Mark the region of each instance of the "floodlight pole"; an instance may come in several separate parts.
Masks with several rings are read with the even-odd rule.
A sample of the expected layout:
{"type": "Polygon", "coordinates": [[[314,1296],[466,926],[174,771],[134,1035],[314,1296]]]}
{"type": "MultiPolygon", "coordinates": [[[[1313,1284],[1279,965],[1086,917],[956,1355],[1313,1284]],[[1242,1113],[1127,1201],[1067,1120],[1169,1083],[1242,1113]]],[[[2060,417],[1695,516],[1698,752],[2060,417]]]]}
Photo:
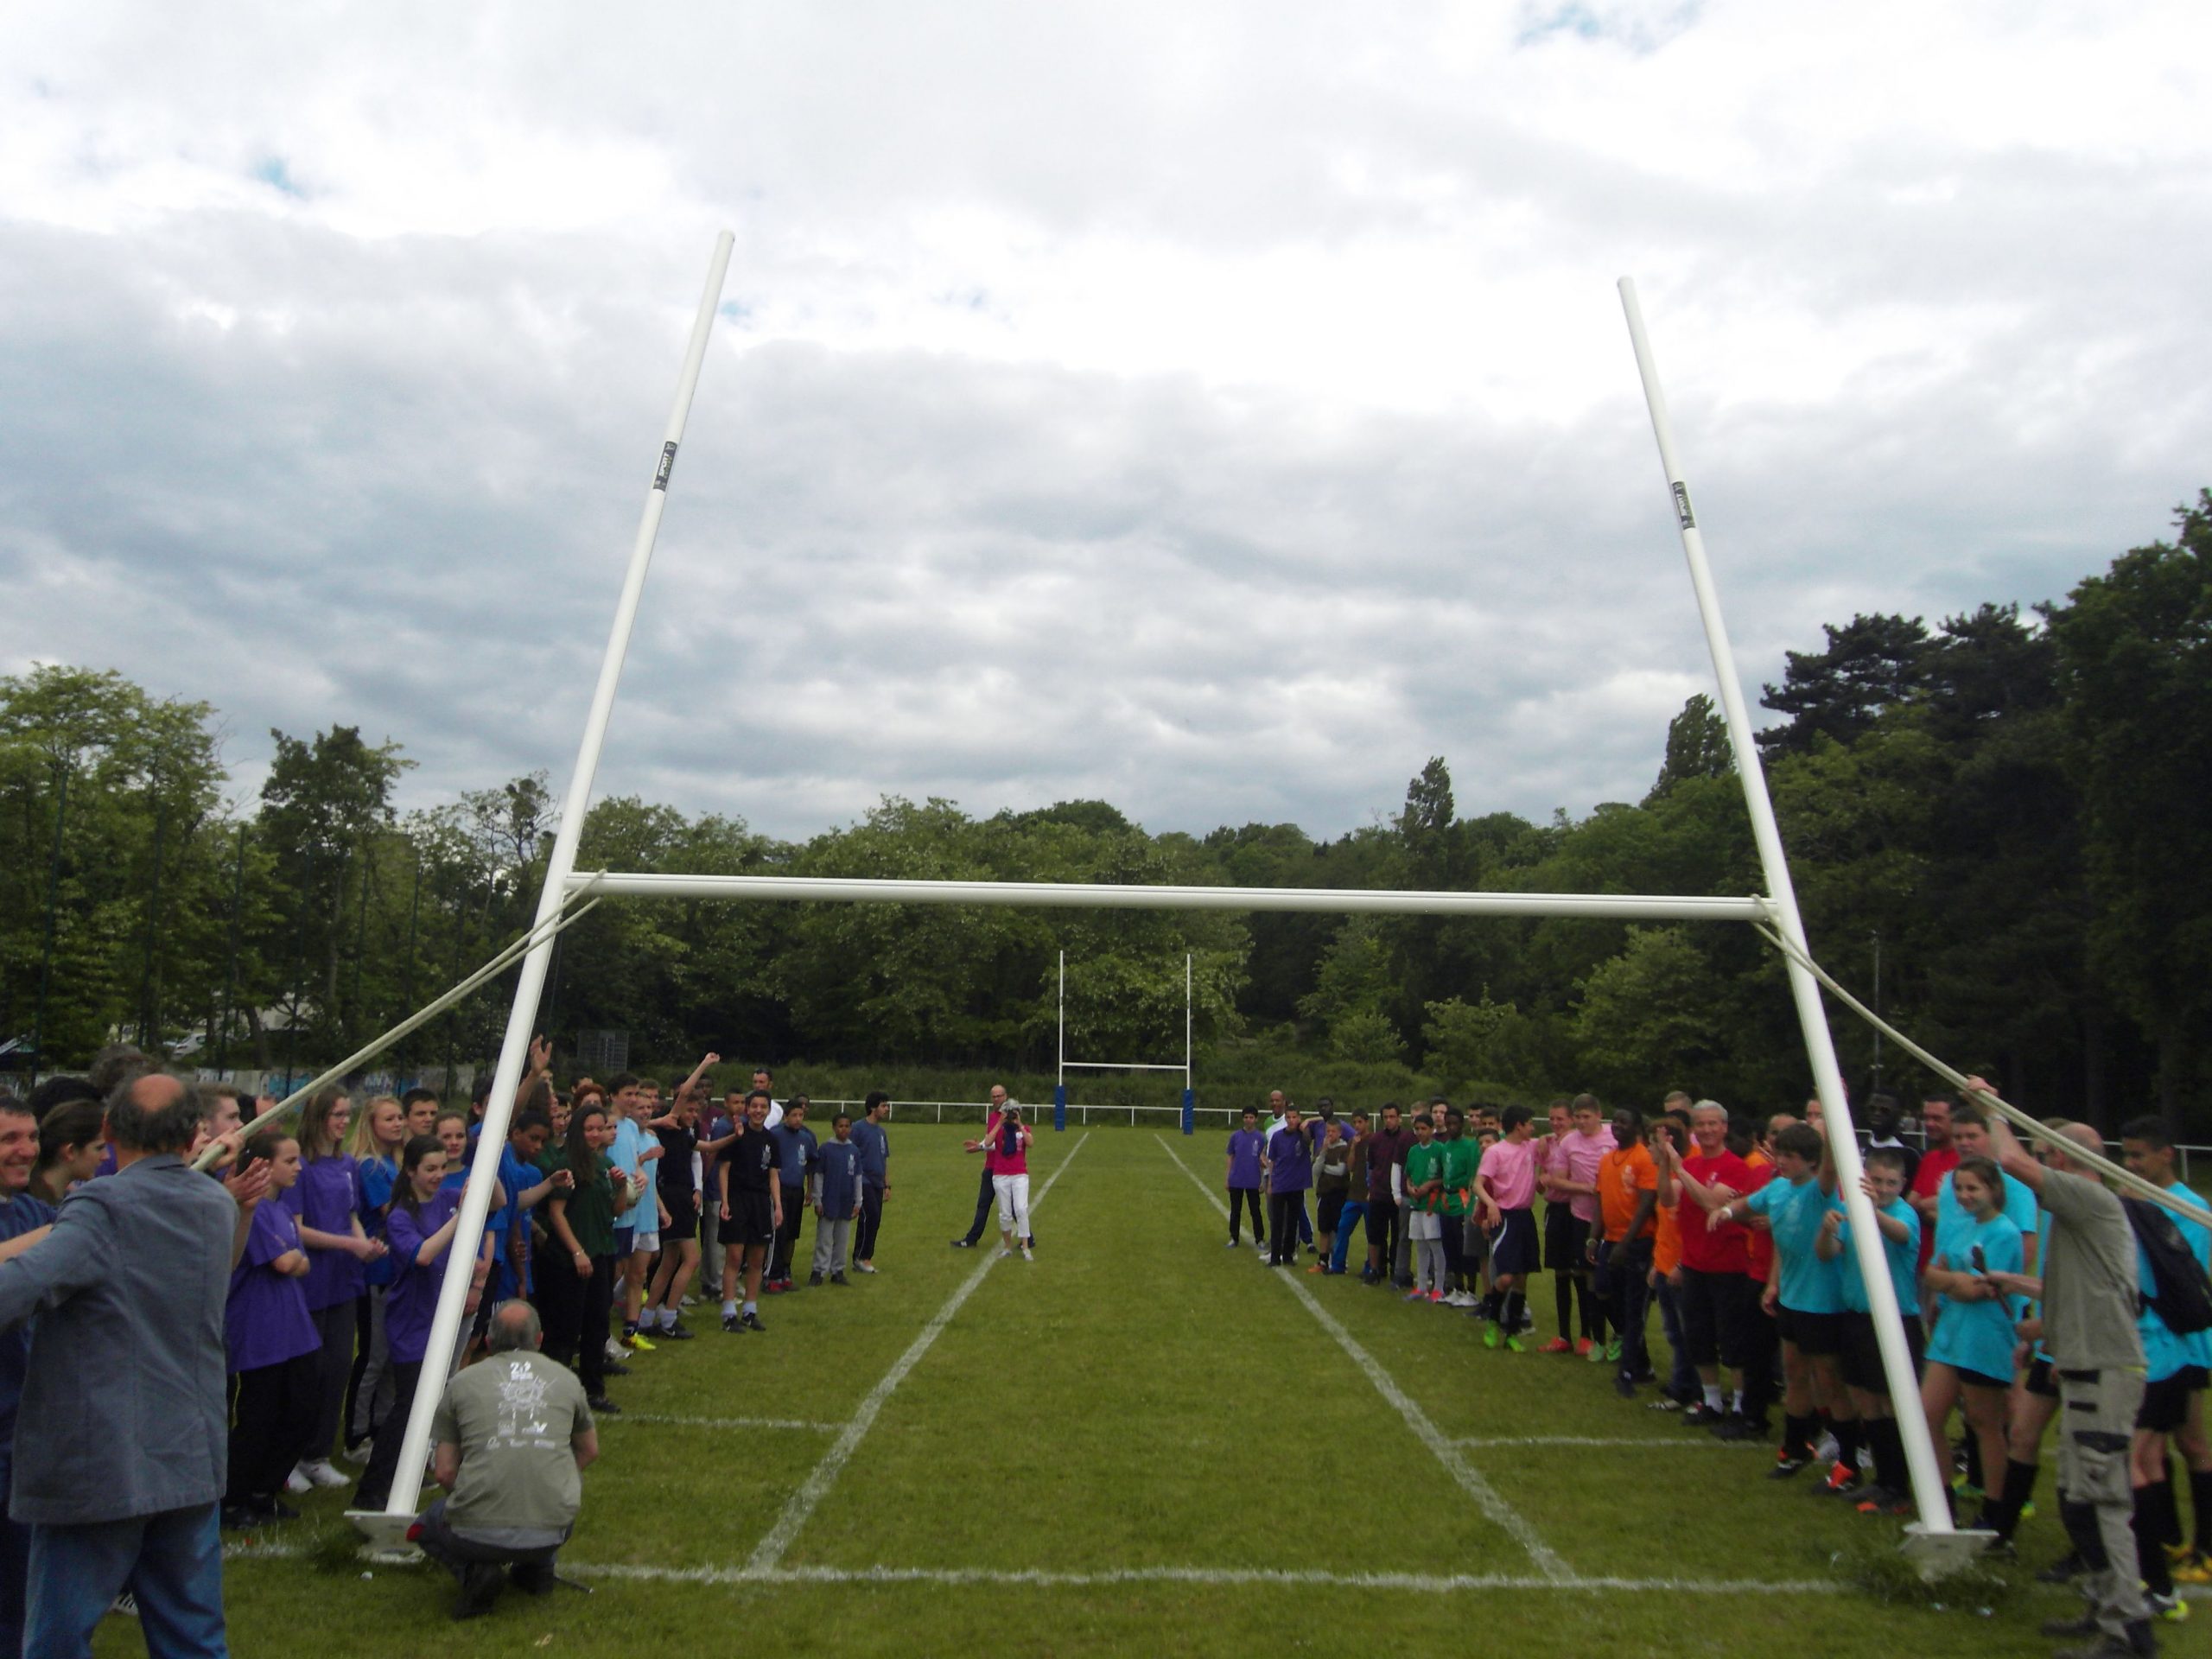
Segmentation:
{"type": "MultiPolygon", "coordinates": [[[[1793,957],[1785,956],[1785,965],[1820,1098],[1829,1120],[1828,1141],[1892,1400],[1919,1516],[1918,1531],[1942,1549],[1955,1532],[1924,1415],[1916,1409],[1918,1390],[1873,1210],[1860,1186],[1862,1164],[1845,1088],[1815,978],[1793,957]]],[[[1674,444],[1668,413],[1632,279],[1624,276],[1618,288],[1709,651],[1776,927],[1798,950],[1810,953],[1707,556],[1674,444]]]]}
{"type": "MultiPolygon", "coordinates": [[[[734,245],[734,236],[726,230],[717,238],[623,585],[542,887],[537,921],[542,930],[559,912],[575,855],[597,765],[666,498],[671,471],[695,392],[734,245]]],[[[457,1351],[461,1318],[550,957],[554,935],[548,930],[524,957],[467,1182],[425,1351],[442,1368],[457,1351]]],[[[381,1517],[355,1515],[357,1523],[391,1539],[412,1517],[424,1470],[432,1420],[448,1373],[442,1369],[423,1376],[414,1396],[394,1484],[381,1517]]]]}

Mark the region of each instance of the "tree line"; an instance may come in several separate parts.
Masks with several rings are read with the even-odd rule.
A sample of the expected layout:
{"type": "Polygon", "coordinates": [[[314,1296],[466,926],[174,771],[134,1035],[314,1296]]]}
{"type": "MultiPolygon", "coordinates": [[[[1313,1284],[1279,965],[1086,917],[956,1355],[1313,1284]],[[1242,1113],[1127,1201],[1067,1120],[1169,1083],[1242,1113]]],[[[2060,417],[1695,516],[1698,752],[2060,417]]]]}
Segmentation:
{"type": "MultiPolygon", "coordinates": [[[[1932,1050],[1996,1076],[2016,1100],[2107,1124],[2149,1106],[2201,1128],[2212,1045],[2212,500],[2177,510],[2174,540],[2133,549],[2026,616],[2003,604],[1942,620],[1858,615],[1786,660],[1758,740],[1816,955],[1932,1050]]],[[[925,906],[610,901],[563,934],[540,1021],[566,1045],[585,1030],[626,1031],[633,1056],[674,1058],[714,1047],[768,1058],[1051,1068],[1060,950],[1070,962],[1070,1052],[1123,1059],[1180,1056],[1186,954],[1201,1056],[1257,1047],[1352,1066],[1418,1065],[1451,1087],[1537,1095],[1572,1085],[1636,1098],[1677,1083],[1729,1101],[1783,1103],[1803,1093],[1807,1070],[1777,958],[1747,928],[1591,920],[1001,910],[925,906]]],[[[342,1056],[455,981],[529,924],[557,810],[540,773],[404,813],[394,803],[406,755],[342,725],[304,737],[280,732],[258,799],[231,808],[213,708],[154,696],[115,671],[47,664],[0,681],[0,1032],[21,1064],[35,1038],[49,1070],[121,1035],[207,1064],[292,1070],[342,1056]]],[[[1536,823],[1507,812],[1461,813],[1446,760],[1431,759],[1388,819],[1330,840],[1284,823],[1150,835],[1103,800],[975,817],[948,800],[886,798],[858,823],[791,842],[630,796],[594,803],[583,827],[578,867],[715,873],[1366,888],[1748,894],[1760,887],[1748,821],[1719,716],[1699,695],[1670,723],[1662,768],[1644,798],[1536,823]]],[[[510,993],[497,983],[403,1046],[401,1071],[489,1057],[510,993]]],[[[1924,1082],[1847,1014],[1835,1030],[1854,1087],[1924,1082]]]]}

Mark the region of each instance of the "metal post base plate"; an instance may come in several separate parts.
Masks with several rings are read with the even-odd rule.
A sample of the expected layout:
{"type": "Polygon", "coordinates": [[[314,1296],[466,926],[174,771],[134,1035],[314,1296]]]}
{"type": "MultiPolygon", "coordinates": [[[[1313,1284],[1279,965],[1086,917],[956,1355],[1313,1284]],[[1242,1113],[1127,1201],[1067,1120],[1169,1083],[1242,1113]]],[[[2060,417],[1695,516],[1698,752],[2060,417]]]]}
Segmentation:
{"type": "Polygon", "coordinates": [[[346,1518],[364,1537],[371,1547],[379,1550],[410,1548],[407,1535],[417,1518],[410,1514],[394,1515],[385,1511],[346,1510],[346,1518]]]}
{"type": "Polygon", "coordinates": [[[1973,1566],[1997,1538],[1993,1531],[1969,1529],[1929,1530],[1916,1521],[1905,1526],[1900,1548],[1916,1566],[1923,1580],[1932,1583],[1973,1566]]]}

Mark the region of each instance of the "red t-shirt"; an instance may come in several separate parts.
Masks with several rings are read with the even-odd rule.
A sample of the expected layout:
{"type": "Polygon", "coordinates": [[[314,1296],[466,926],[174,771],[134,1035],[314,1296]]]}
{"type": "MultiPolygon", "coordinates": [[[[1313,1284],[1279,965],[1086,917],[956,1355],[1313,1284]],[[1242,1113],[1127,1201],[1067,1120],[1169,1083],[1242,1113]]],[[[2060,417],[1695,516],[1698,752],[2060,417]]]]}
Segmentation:
{"type": "MultiPolygon", "coordinates": [[[[1745,1273],[1764,1286],[1772,1262],[1774,1245],[1770,1231],[1747,1229],[1745,1273]]],[[[1774,1177],[1774,1165],[1756,1150],[1745,1162],[1751,1176],[1750,1185],[1743,1190],[1747,1193],[1764,1186],[1774,1177]]]]}
{"type": "MultiPolygon", "coordinates": [[[[1709,1214],[1686,1194],[1677,1208],[1683,1268],[1709,1273],[1745,1273],[1748,1264],[1746,1229],[1735,1223],[1713,1230],[1708,1229],[1709,1214]]],[[[1723,1183],[1739,1193],[1750,1191],[1756,1183],[1754,1173],[1741,1160],[1725,1151],[1712,1156],[1694,1154],[1682,1160],[1683,1171],[1704,1186],[1723,1183]]]]}
{"type": "MultiPolygon", "coordinates": [[[[1914,1196],[1933,1198],[1937,1193],[1944,1179],[1955,1171],[1961,1159],[1955,1148],[1947,1147],[1940,1150],[1929,1149],[1923,1154],[1908,1191],[1914,1196]]],[[[1924,1218],[1921,1231],[1918,1267],[1925,1272],[1934,1251],[1936,1228],[1924,1218]]]]}

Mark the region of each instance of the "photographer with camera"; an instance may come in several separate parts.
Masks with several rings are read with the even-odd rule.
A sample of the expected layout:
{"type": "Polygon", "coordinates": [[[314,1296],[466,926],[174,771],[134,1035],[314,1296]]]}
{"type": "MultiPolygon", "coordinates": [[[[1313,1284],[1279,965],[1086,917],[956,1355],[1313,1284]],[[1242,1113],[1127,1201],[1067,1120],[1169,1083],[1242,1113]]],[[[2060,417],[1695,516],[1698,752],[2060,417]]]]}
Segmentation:
{"type": "Polygon", "coordinates": [[[1012,1255],[1018,1245],[1024,1260],[1034,1260],[1029,1243],[1029,1178],[1026,1156],[1033,1134],[1023,1122],[1020,1105],[1008,1102],[992,1132],[986,1149],[987,1166],[998,1206],[1003,1255],[1012,1255]]]}

